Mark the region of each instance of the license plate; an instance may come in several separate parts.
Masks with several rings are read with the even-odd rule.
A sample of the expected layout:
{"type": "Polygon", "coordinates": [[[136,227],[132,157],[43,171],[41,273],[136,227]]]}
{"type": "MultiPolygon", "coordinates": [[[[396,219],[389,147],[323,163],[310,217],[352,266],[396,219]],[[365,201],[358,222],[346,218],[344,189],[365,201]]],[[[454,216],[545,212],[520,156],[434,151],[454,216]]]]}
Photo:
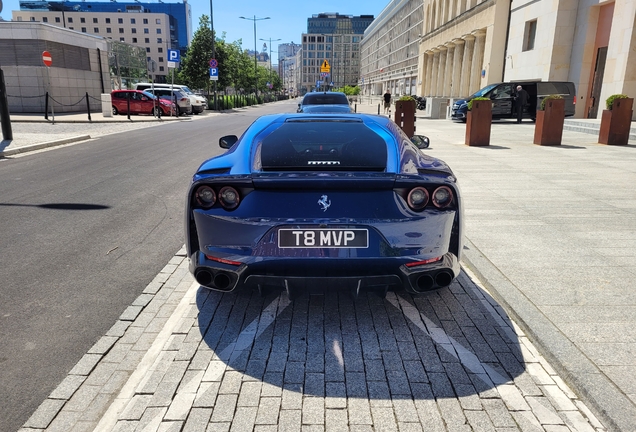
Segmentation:
{"type": "Polygon", "coordinates": [[[368,248],[368,229],[280,229],[278,236],[279,248],[368,248]]]}

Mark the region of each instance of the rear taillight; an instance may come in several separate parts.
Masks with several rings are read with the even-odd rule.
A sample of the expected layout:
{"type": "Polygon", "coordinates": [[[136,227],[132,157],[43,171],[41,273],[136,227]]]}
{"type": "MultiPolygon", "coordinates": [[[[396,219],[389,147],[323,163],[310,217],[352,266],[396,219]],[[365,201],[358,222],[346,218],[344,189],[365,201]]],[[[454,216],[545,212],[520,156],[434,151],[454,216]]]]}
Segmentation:
{"type": "Polygon", "coordinates": [[[238,192],[234,188],[229,186],[224,186],[219,192],[219,200],[221,205],[226,209],[230,210],[236,208],[239,204],[240,200],[240,196],[238,192]]]}
{"type": "Polygon", "coordinates": [[[576,104],[576,95],[573,95],[573,104],[576,104]]]}
{"type": "Polygon", "coordinates": [[[210,208],[215,204],[216,200],[216,194],[213,189],[209,186],[201,186],[197,188],[195,194],[196,200],[199,205],[205,209],[210,208]]]}
{"type": "Polygon", "coordinates": [[[185,102],[189,101],[189,98],[181,98],[180,100],[181,102],[185,102]]]}
{"type": "Polygon", "coordinates": [[[433,192],[432,197],[432,202],[434,206],[440,209],[446,208],[446,207],[450,206],[453,200],[453,195],[452,191],[449,187],[445,186],[440,186],[433,192]]]}
{"type": "Polygon", "coordinates": [[[414,187],[409,193],[407,198],[407,202],[409,206],[412,210],[420,210],[424,208],[428,204],[429,198],[429,194],[427,190],[423,187],[414,187]]]}

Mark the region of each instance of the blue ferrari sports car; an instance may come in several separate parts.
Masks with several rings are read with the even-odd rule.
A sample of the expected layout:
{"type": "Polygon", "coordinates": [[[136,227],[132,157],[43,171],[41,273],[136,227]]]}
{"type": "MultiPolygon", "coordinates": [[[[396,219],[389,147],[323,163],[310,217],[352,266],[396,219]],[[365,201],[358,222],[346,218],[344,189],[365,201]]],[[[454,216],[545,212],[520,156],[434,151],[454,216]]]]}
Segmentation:
{"type": "Polygon", "coordinates": [[[385,294],[388,289],[403,289],[415,294],[448,286],[459,275],[463,225],[462,207],[457,179],[447,164],[422,152],[429,142],[425,136],[407,137],[393,121],[383,116],[360,114],[294,114],[263,115],[250,125],[240,138],[233,135],[221,137],[219,144],[228,151],[204,162],[195,173],[187,195],[185,222],[186,245],[191,270],[200,286],[228,292],[240,287],[281,287],[291,296],[315,285],[347,287],[355,294],[366,288],[385,294]]]}

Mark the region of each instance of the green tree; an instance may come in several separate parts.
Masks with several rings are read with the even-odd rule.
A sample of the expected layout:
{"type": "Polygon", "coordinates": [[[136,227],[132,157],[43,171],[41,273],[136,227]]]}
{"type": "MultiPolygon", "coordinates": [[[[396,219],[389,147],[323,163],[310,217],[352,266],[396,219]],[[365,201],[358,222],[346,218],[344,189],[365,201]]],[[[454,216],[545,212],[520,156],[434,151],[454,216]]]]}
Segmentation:
{"type": "Polygon", "coordinates": [[[181,68],[179,72],[179,76],[181,81],[193,89],[203,89],[207,88],[209,81],[209,61],[212,57],[212,40],[213,36],[208,15],[201,15],[199,22],[199,27],[195,33],[189,48],[181,63],[181,68]]]}

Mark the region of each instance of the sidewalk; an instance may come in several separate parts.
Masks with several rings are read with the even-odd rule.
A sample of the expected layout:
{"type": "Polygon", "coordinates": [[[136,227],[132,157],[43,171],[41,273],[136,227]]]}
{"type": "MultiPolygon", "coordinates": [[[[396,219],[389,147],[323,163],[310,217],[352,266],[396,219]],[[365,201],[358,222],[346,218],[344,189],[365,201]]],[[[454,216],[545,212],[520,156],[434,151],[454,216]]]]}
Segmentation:
{"type": "Polygon", "coordinates": [[[91,113],[90,121],[87,113],[75,114],[58,114],[45,119],[43,114],[10,114],[13,140],[1,140],[0,145],[0,158],[34,150],[81,141],[97,137],[102,135],[158,125],[173,121],[191,121],[194,116],[184,117],[177,117],[163,116],[159,118],[142,115],[131,115],[130,121],[125,115],[106,117],[99,113],[91,113]]]}
{"type": "MultiPolygon", "coordinates": [[[[636,276],[636,195],[633,185],[636,180],[636,139],[630,139],[628,146],[605,146],[597,143],[597,135],[564,130],[562,146],[544,147],[533,144],[534,124],[528,121],[518,125],[511,121],[493,122],[491,132],[491,145],[487,147],[469,147],[465,145],[465,124],[448,121],[417,118],[416,133],[429,136],[432,145],[425,153],[446,161],[454,171],[463,190],[466,218],[466,244],[463,262],[476,273],[494,297],[529,336],[565,380],[589,405],[610,430],[636,431],[636,292],[633,287],[636,276]]],[[[358,112],[377,113],[377,106],[358,105],[358,112]]]]}

